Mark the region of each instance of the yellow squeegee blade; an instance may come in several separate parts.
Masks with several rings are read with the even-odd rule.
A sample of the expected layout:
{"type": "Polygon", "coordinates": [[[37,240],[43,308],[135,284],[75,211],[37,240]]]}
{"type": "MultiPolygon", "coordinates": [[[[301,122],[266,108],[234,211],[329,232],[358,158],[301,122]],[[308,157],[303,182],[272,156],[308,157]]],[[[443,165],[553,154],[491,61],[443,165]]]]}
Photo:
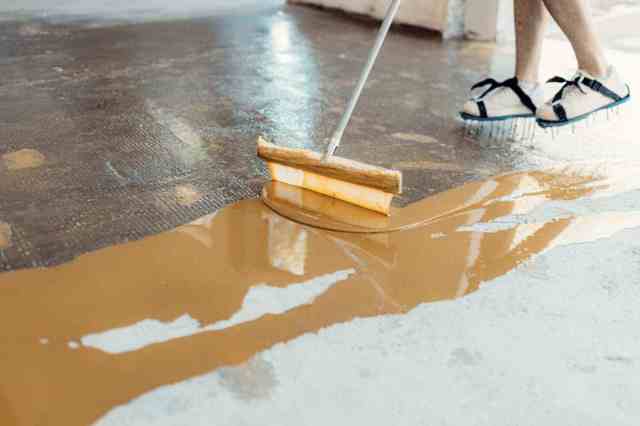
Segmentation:
{"type": "Polygon", "coordinates": [[[310,150],[281,147],[267,141],[263,137],[258,137],[258,156],[266,161],[270,173],[273,180],[304,188],[384,214],[389,216],[391,203],[394,195],[402,192],[402,177],[401,172],[383,168],[335,156],[325,160],[321,154],[310,150]]]}

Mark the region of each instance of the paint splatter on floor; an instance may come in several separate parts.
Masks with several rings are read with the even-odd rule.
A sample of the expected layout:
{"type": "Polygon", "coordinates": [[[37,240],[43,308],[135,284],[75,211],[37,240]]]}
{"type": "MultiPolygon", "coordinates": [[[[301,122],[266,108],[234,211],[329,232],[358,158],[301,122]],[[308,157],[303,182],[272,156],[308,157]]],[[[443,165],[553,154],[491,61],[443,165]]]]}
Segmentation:
{"type": "Polygon", "coordinates": [[[30,168],[35,168],[41,166],[45,161],[45,156],[39,151],[32,149],[22,149],[17,151],[7,153],[2,156],[2,162],[8,170],[18,170],[30,168]]]}
{"type": "Polygon", "coordinates": [[[190,206],[201,200],[203,196],[201,192],[196,189],[193,185],[182,185],[175,188],[175,193],[176,199],[179,204],[183,206],[190,206]]]}
{"type": "Polygon", "coordinates": [[[5,249],[11,246],[12,230],[10,225],[6,223],[2,222],[0,222],[0,249],[5,249]]]}

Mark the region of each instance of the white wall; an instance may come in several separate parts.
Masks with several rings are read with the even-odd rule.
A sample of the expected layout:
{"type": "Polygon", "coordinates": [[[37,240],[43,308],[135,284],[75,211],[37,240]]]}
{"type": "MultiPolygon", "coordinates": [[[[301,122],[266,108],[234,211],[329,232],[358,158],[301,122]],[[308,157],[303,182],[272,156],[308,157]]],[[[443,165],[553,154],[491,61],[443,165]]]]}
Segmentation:
{"type": "Polygon", "coordinates": [[[497,13],[499,0],[485,0],[481,1],[475,0],[471,0],[466,3],[465,18],[464,33],[467,38],[476,39],[491,39],[495,37],[498,15],[497,13]]]}
{"type": "MultiPolygon", "coordinates": [[[[134,16],[139,19],[159,17],[224,13],[241,8],[254,8],[273,7],[283,3],[287,0],[0,0],[0,13],[18,11],[48,14],[75,15],[95,15],[107,18],[125,18],[134,16]]],[[[511,14],[512,10],[512,0],[403,0],[396,22],[418,26],[442,32],[445,38],[465,36],[476,39],[489,40],[512,37],[513,29],[511,14]]],[[[293,3],[305,3],[334,8],[378,18],[383,17],[390,0],[288,0],[293,3]]]]}
{"type": "MultiPolygon", "coordinates": [[[[448,0],[404,0],[400,8],[396,21],[399,22],[428,28],[442,31],[446,29],[446,25],[448,9],[448,0]]],[[[293,3],[306,3],[333,8],[380,18],[384,16],[389,0],[289,0],[293,3]]]]}
{"type": "MultiPolygon", "coordinates": [[[[494,40],[502,37],[501,32],[508,31],[510,18],[507,12],[513,0],[404,0],[397,18],[397,22],[440,31],[445,38],[466,36],[470,38],[484,40],[494,40]]],[[[294,3],[305,3],[333,8],[380,18],[384,15],[389,0],[288,0],[294,3]]]]}

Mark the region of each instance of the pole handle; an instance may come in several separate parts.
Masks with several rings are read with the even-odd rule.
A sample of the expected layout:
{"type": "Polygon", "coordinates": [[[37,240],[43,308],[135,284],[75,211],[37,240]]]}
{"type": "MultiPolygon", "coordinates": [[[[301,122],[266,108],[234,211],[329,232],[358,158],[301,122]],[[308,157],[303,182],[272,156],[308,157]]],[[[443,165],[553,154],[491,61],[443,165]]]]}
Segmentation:
{"type": "Polygon", "coordinates": [[[348,124],[365,85],[371,70],[375,62],[384,42],[390,27],[400,6],[401,0],[392,0],[388,8],[384,19],[378,32],[375,43],[369,54],[367,62],[363,70],[347,107],[342,116],[340,121],[331,138],[323,158],[327,159],[331,157],[340,144],[344,132],[348,124]]]}

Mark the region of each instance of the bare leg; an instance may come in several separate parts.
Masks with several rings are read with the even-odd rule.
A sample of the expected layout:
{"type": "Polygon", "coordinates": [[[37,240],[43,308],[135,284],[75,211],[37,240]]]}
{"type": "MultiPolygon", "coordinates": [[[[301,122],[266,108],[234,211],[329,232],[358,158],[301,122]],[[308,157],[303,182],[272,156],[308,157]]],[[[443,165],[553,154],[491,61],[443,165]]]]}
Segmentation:
{"type": "Polygon", "coordinates": [[[596,77],[601,77],[607,74],[608,64],[601,43],[596,35],[595,28],[591,15],[591,10],[588,0],[542,0],[553,17],[570,41],[574,50],[578,63],[579,68],[596,77]]]}
{"type": "Polygon", "coordinates": [[[516,75],[519,81],[534,84],[539,81],[539,69],[541,57],[544,34],[549,20],[549,14],[542,0],[514,0],[515,30],[516,28],[516,75]]]}
{"type": "MultiPolygon", "coordinates": [[[[539,82],[539,73],[545,29],[550,17],[542,0],[513,0],[516,32],[516,66],[515,75],[518,80],[518,85],[530,98],[534,106],[544,103],[542,86],[539,82]]],[[[506,87],[502,87],[485,93],[486,87],[479,86],[463,107],[463,118],[474,117],[495,118],[505,117],[526,116],[532,114],[532,107],[525,105],[515,92],[506,87]],[[482,99],[477,98],[482,95],[482,99]]]]}

